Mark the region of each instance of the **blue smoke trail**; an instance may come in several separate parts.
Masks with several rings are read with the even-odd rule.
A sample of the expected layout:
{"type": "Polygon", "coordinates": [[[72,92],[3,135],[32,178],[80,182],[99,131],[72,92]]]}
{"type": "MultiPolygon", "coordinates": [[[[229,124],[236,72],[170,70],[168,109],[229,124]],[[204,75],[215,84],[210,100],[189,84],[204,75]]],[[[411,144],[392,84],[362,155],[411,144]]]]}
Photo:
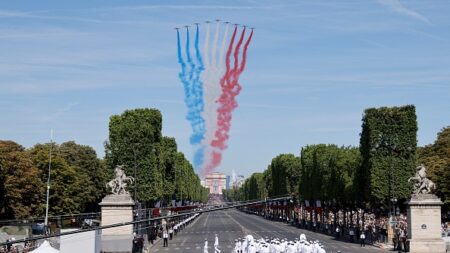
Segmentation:
{"type": "MultiPolygon", "coordinates": [[[[200,79],[201,73],[204,69],[204,65],[202,59],[199,48],[199,27],[197,24],[196,28],[195,45],[195,54],[197,63],[198,63],[195,69],[193,84],[193,89],[195,96],[198,100],[196,104],[199,113],[198,116],[199,120],[198,129],[201,136],[200,143],[204,138],[206,132],[205,121],[201,115],[204,109],[203,90],[203,84],[200,79]]],[[[204,146],[202,146],[194,153],[194,163],[196,168],[202,165],[204,160],[204,146]]]]}
{"type": "Polygon", "coordinates": [[[190,85],[187,79],[186,78],[186,65],[182,57],[181,49],[180,36],[178,28],[177,30],[177,50],[178,62],[180,63],[181,69],[180,73],[179,74],[179,78],[183,85],[185,94],[185,103],[188,104],[188,99],[189,95],[190,85]]]}
{"type": "MultiPolygon", "coordinates": [[[[201,115],[204,107],[203,96],[203,89],[200,77],[201,72],[204,68],[198,48],[198,28],[197,26],[196,43],[196,57],[198,62],[197,66],[193,61],[190,54],[190,43],[189,30],[187,27],[186,44],[186,55],[187,63],[183,60],[180,39],[180,35],[177,29],[177,33],[178,61],[181,66],[181,72],[179,73],[179,77],[184,86],[185,98],[184,100],[188,109],[188,112],[186,117],[189,121],[192,129],[192,133],[190,139],[190,143],[193,145],[200,145],[203,139],[205,132],[205,123],[203,118],[201,115]],[[185,71],[188,63],[190,67],[189,71],[185,71]]],[[[199,168],[203,163],[203,159],[204,147],[202,146],[195,151],[193,162],[195,168],[199,168]]]]}

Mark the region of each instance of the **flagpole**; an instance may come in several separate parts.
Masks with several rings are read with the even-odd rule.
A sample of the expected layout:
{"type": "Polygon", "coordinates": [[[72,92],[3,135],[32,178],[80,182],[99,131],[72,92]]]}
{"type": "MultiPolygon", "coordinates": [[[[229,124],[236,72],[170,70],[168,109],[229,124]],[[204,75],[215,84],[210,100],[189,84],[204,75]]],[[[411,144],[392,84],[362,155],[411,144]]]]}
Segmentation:
{"type": "Polygon", "coordinates": [[[50,177],[51,170],[52,156],[53,137],[53,129],[51,129],[50,134],[50,147],[49,158],[48,177],[47,183],[46,202],[46,212],[44,225],[47,233],[48,224],[48,220],[49,202],[50,182],[51,175],[50,177]]]}

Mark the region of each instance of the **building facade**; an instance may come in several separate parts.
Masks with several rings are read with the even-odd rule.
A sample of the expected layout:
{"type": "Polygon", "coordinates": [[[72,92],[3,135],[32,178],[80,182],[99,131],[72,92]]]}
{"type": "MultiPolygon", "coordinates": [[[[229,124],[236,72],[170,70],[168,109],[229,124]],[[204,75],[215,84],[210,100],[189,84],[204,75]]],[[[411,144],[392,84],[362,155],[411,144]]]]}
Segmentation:
{"type": "Polygon", "coordinates": [[[222,190],[226,190],[226,182],[227,178],[225,174],[219,172],[215,172],[205,176],[205,187],[209,188],[209,193],[212,194],[222,194],[222,190]]]}

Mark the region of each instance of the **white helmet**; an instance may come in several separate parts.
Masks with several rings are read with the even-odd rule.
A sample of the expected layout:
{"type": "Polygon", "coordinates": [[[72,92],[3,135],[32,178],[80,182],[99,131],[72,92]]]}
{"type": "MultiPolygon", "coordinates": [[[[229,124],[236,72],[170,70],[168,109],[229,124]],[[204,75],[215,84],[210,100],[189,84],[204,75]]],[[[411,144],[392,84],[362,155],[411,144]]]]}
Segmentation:
{"type": "Polygon", "coordinates": [[[301,234],[300,237],[300,241],[302,242],[306,241],[306,235],[305,234],[301,234]]]}

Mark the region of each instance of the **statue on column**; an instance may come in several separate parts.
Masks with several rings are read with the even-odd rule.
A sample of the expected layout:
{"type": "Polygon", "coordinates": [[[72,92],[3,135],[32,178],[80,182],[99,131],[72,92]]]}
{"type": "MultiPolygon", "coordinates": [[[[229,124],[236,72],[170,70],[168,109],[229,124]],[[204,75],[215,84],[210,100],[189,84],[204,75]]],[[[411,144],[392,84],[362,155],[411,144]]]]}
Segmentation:
{"type": "Polygon", "coordinates": [[[111,188],[111,192],[115,195],[121,195],[128,194],[130,193],[126,190],[127,184],[126,182],[132,183],[134,182],[134,178],[130,176],[126,176],[126,175],[123,169],[124,165],[120,165],[115,168],[115,178],[110,181],[106,184],[107,188],[111,188]]]}
{"type": "Polygon", "coordinates": [[[408,182],[413,181],[414,183],[414,194],[428,194],[433,193],[431,192],[435,190],[435,185],[431,180],[427,178],[425,165],[421,165],[416,168],[416,172],[415,176],[408,179],[408,182]]]}

